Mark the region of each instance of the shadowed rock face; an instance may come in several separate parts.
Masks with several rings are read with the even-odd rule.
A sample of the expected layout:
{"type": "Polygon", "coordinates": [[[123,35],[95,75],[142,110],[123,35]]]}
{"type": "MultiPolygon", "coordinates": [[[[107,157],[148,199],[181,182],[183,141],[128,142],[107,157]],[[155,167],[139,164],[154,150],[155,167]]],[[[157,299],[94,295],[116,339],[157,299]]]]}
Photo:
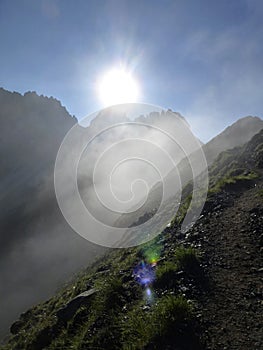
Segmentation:
{"type": "Polygon", "coordinates": [[[1,255],[7,252],[9,245],[21,237],[23,240],[27,234],[27,230],[16,230],[17,226],[21,224],[22,218],[30,212],[38,205],[37,196],[41,195],[46,196],[52,194],[52,187],[50,181],[53,177],[53,170],[57,152],[61,142],[69,129],[76,123],[76,119],[71,117],[66,110],[58,101],[52,98],[40,97],[34,93],[27,93],[23,96],[17,93],[10,93],[0,88],[0,130],[1,143],[0,154],[1,158],[0,183],[0,195],[1,201],[0,222],[5,226],[1,231],[0,243],[1,255]]]}
{"type": "Polygon", "coordinates": [[[67,321],[71,319],[80,306],[88,304],[92,295],[94,295],[97,291],[97,290],[93,288],[78,295],[67,303],[64,307],[58,310],[57,315],[58,319],[63,321],[67,321]]]}
{"type": "Polygon", "coordinates": [[[0,318],[0,339],[7,332],[8,326],[20,313],[43,298],[47,298],[59,284],[93,259],[99,251],[98,247],[86,241],[80,237],[69,227],[61,213],[56,201],[53,182],[54,165],[58,149],[65,135],[72,126],[76,124],[77,120],[69,114],[59,101],[29,92],[24,95],[12,93],[0,88],[0,138],[1,142],[0,153],[1,164],[0,169],[0,302],[1,313],[0,318]]]}

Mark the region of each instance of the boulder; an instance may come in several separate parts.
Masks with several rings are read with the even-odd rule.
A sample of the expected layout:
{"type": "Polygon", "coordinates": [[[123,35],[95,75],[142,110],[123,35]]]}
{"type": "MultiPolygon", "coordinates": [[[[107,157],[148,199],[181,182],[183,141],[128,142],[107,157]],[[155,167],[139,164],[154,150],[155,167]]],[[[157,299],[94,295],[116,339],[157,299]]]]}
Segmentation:
{"type": "Polygon", "coordinates": [[[57,311],[57,316],[59,320],[66,321],[66,322],[72,318],[76,312],[80,307],[80,306],[88,304],[91,296],[95,294],[97,290],[93,288],[78,295],[67,303],[65,306],[57,311]]]}
{"type": "Polygon", "coordinates": [[[22,327],[23,324],[24,323],[19,320],[15,322],[11,325],[10,330],[11,334],[15,335],[16,334],[19,332],[22,327]]]}

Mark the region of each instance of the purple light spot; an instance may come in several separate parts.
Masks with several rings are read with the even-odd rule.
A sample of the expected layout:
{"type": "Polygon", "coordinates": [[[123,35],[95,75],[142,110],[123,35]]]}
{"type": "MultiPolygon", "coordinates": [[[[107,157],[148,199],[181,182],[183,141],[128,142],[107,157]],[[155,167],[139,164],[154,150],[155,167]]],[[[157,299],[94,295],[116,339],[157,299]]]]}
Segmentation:
{"type": "Polygon", "coordinates": [[[150,297],[151,296],[151,292],[150,288],[147,288],[146,291],[147,296],[150,297]]]}
{"type": "Polygon", "coordinates": [[[145,264],[145,262],[140,262],[136,267],[133,272],[134,277],[135,275],[135,279],[139,284],[143,285],[147,285],[146,286],[150,284],[154,281],[155,277],[155,272],[153,268],[150,264],[145,264]]]}

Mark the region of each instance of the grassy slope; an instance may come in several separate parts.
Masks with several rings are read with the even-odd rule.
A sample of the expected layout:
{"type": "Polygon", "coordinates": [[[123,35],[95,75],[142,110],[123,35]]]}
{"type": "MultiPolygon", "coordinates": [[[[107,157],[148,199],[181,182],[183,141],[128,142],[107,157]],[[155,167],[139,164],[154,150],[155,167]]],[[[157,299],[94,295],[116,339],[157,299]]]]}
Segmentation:
{"type": "MultiPolygon", "coordinates": [[[[84,271],[71,282],[62,288],[54,297],[42,304],[37,305],[22,315],[17,324],[18,331],[2,349],[120,349],[202,349],[204,336],[199,337],[203,331],[198,328],[198,318],[203,306],[201,301],[207,287],[207,281],[204,275],[206,268],[206,257],[202,256],[193,246],[198,247],[189,237],[200,235],[201,230],[197,232],[194,227],[184,238],[180,233],[178,219],[175,219],[172,226],[147,245],[130,249],[113,251],[84,271]],[[159,260],[156,267],[156,279],[151,286],[153,295],[153,301],[146,300],[145,291],[134,279],[133,268],[143,260],[147,261],[153,252],[159,260]],[[79,308],[71,319],[67,322],[59,322],[56,315],[57,311],[67,302],[75,296],[92,287],[98,288],[99,292],[92,296],[88,304],[79,308]]],[[[263,137],[263,131],[242,147],[222,153],[210,169],[210,192],[203,214],[209,222],[209,215],[214,209],[221,194],[233,192],[238,200],[239,193],[253,189],[258,197],[262,196],[262,188],[254,188],[256,183],[262,182],[263,137]]],[[[179,214],[182,218],[187,208],[188,195],[183,203],[179,214]]]]}

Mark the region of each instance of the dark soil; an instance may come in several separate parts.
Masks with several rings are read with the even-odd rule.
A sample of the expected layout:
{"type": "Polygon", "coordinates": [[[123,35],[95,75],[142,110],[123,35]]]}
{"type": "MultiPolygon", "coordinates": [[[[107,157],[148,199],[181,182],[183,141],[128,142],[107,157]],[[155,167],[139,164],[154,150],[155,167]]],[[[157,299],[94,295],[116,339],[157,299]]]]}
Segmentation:
{"type": "Polygon", "coordinates": [[[262,287],[263,265],[262,257],[263,253],[262,243],[263,239],[263,209],[262,198],[259,194],[259,188],[263,185],[259,183],[257,185],[243,192],[229,191],[218,194],[213,201],[213,206],[199,221],[189,235],[188,240],[200,247],[203,254],[203,263],[205,272],[208,277],[209,285],[199,299],[201,311],[199,315],[202,331],[202,337],[206,350],[263,350],[263,338],[262,334],[263,324],[263,291],[262,287]]]}

